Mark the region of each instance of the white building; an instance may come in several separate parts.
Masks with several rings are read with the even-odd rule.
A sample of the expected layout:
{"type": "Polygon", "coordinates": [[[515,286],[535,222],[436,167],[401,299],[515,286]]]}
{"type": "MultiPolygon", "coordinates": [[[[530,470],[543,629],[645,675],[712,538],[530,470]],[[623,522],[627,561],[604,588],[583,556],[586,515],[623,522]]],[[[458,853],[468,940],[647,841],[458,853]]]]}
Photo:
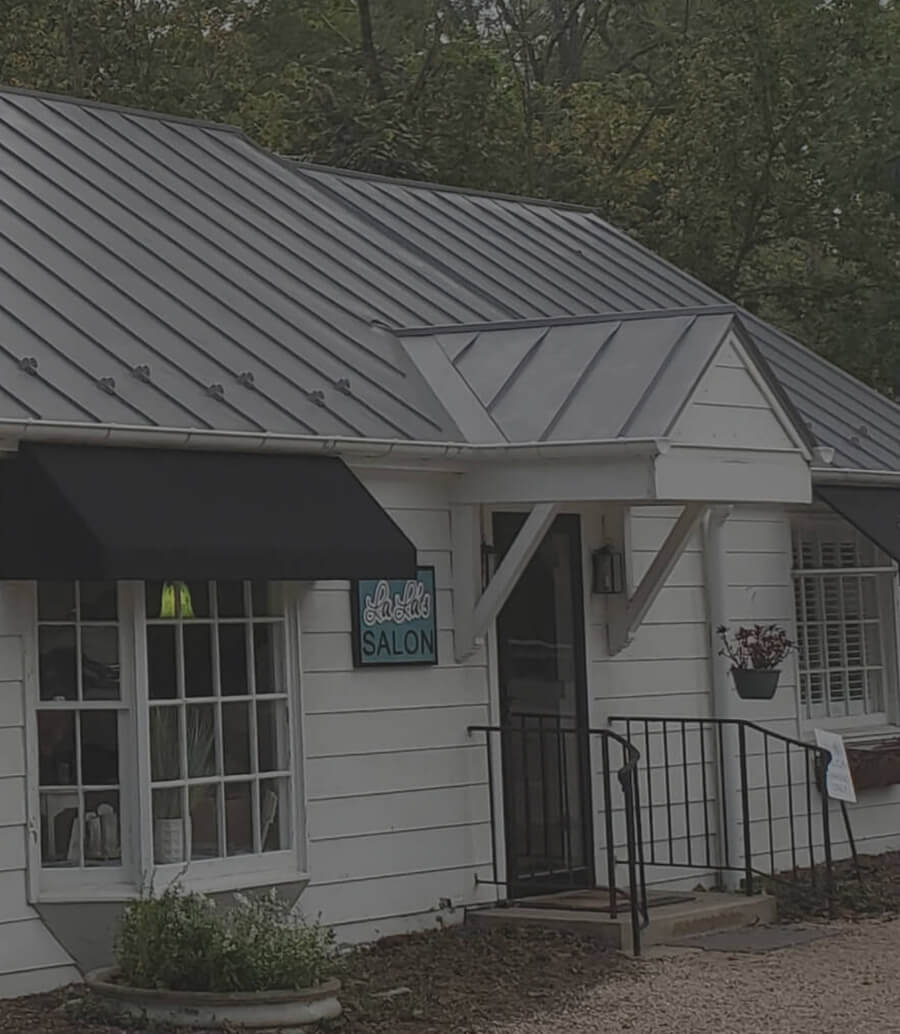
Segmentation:
{"type": "MultiPolygon", "coordinates": [[[[896,557],[900,555],[900,409],[784,335],[731,305],[585,210],[324,170],[278,160],[228,128],[10,90],[0,92],[3,191],[0,212],[0,494],[0,995],[56,987],[108,958],[116,914],[144,885],[172,880],[213,892],[272,885],[301,890],[299,905],[354,941],[460,919],[466,907],[556,884],[604,884],[610,827],[622,879],[623,801],[604,797],[601,732],[616,715],[694,719],[662,740],[658,726],[612,724],[642,752],[640,821],[650,882],[739,880],[745,869],[738,730],[745,730],[751,867],[759,873],[790,867],[811,833],[822,861],[821,798],[807,794],[805,751],[736,724],[743,718],[802,744],[820,727],[881,744],[900,736],[896,557]],[[738,700],[716,643],[716,626],[779,623],[799,642],[770,701],[738,700]],[[625,585],[596,585],[622,558],[625,585]],[[729,722],[719,745],[717,727],[696,724],[709,716],[729,722]],[[397,580],[385,603],[376,581],[397,580]]],[[[900,798],[892,786],[864,789],[850,815],[860,850],[875,852],[900,845],[900,798]]],[[[834,851],[846,852],[846,830],[832,810],[834,851]]]]}

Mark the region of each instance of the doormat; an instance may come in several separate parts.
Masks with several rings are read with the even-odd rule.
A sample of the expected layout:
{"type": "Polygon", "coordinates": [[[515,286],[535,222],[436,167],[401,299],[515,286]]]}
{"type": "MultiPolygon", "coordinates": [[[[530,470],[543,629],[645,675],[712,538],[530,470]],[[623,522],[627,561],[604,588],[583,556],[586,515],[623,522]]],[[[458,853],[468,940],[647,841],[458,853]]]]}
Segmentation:
{"type": "Polygon", "coordinates": [[[716,932],[675,939],[667,943],[673,946],[699,949],[718,952],[762,954],[788,948],[799,947],[837,934],[842,931],[822,926],[785,925],[781,926],[756,926],[716,932]]]}
{"type": "MultiPolygon", "coordinates": [[[[561,892],[530,898],[521,898],[512,903],[513,907],[540,908],[559,910],[602,912],[610,912],[610,896],[607,888],[597,888],[561,892]]],[[[680,904],[695,900],[695,895],[686,893],[666,892],[648,892],[648,904],[650,908],[666,905],[680,904]]],[[[617,904],[620,912],[629,908],[629,901],[626,895],[619,891],[617,904]]]]}

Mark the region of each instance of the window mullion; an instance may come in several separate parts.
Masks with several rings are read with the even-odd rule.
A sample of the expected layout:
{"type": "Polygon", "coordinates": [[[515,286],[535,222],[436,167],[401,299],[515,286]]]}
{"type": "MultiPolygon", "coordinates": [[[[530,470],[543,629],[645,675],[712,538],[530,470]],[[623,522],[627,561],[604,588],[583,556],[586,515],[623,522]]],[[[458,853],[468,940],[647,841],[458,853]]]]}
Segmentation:
{"type": "Polygon", "coordinates": [[[845,594],[847,575],[838,573],[835,579],[837,590],[838,611],[839,619],[839,641],[843,671],[843,679],[842,677],[845,714],[849,717],[852,713],[852,703],[850,691],[850,664],[845,594]]]}
{"type": "Polygon", "coordinates": [[[147,653],[145,596],[142,583],[130,583],[121,624],[130,630],[133,660],[131,686],[135,714],[137,791],[133,796],[137,798],[138,808],[138,862],[141,887],[148,885],[154,865],[152,798],[152,775],[150,757],[149,671],[147,653]]]}

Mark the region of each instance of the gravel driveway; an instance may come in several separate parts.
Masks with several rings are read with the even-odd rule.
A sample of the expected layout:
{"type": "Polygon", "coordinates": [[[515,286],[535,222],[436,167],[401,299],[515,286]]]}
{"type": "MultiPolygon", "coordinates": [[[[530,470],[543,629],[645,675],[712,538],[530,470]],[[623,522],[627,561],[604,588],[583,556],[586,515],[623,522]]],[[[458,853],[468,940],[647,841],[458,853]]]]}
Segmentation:
{"type": "Polygon", "coordinates": [[[528,1021],[493,1028],[505,1034],[689,1034],[808,1034],[900,1033],[900,920],[841,926],[838,934],[802,947],[787,948],[765,954],[732,954],[694,949],[683,950],[649,949],[648,957],[628,975],[601,985],[554,1011],[546,1011],[528,1021]]]}

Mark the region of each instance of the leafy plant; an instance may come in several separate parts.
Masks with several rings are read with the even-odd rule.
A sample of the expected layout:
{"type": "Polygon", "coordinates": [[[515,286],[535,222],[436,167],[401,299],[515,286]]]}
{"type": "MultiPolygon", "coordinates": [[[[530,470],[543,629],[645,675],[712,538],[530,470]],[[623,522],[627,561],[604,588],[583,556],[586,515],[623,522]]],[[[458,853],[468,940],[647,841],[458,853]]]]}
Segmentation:
{"type": "Polygon", "coordinates": [[[201,894],[185,892],[175,884],[158,895],[150,894],[128,905],[124,913],[114,947],[120,980],[133,987],[194,991],[244,991],[295,990],[320,984],[334,971],[337,957],[332,930],[315,923],[308,923],[293,914],[289,905],[272,890],[266,895],[253,899],[236,894],[234,906],[218,909],[213,900],[201,894]]]}
{"type": "Polygon", "coordinates": [[[783,628],[775,624],[765,625],[756,625],[738,628],[734,635],[730,637],[726,626],[721,626],[716,630],[722,644],[719,654],[729,659],[734,669],[771,670],[777,668],[795,647],[783,628]]]}

